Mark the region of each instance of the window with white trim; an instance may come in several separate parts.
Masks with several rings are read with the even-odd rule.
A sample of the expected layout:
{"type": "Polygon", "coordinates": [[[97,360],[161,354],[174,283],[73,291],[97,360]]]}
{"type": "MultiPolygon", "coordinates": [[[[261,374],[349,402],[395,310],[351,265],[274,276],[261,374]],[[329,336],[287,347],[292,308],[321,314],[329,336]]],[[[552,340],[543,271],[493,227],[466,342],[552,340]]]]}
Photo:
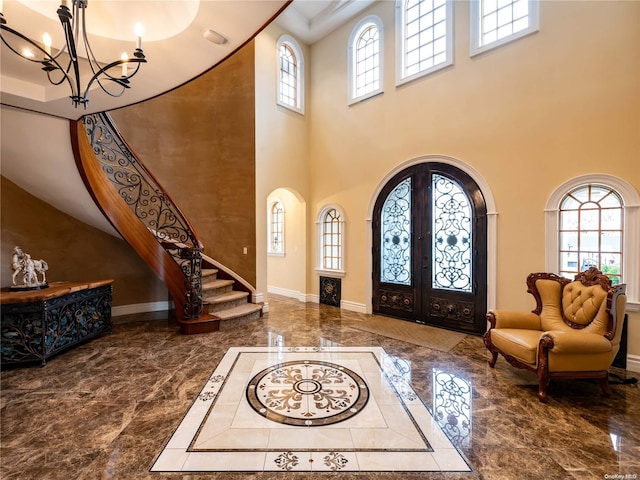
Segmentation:
{"type": "Polygon", "coordinates": [[[319,240],[319,262],[318,271],[327,273],[335,276],[336,274],[340,276],[344,275],[344,215],[339,207],[331,205],[321,210],[317,220],[319,240]]]}
{"type": "Polygon", "coordinates": [[[559,274],[569,278],[574,278],[576,274],[591,267],[595,267],[610,277],[614,285],[621,283],[622,274],[623,240],[624,233],[622,201],[618,193],[610,187],[594,184],[577,187],[565,195],[560,204],[559,217],[559,274]]]}
{"type": "Polygon", "coordinates": [[[382,43],[382,21],[377,16],[369,16],[358,23],[352,32],[349,41],[349,71],[348,76],[350,84],[349,89],[350,101],[354,102],[362,100],[383,92],[382,77],[382,60],[383,56],[382,43]]]}
{"type": "Polygon", "coordinates": [[[284,254],[284,209],[281,202],[277,201],[272,204],[270,209],[269,228],[269,245],[268,252],[271,254],[280,255],[284,254]]]}
{"type": "Polygon", "coordinates": [[[545,212],[545,271],[555,272],[572,279],[578,271],[593,266],[599,267],[612,278],[612,282],[627,283],[627,311],[638,311],[640,306],[640,271],[637,267],[640,263],[640,194],[630,183],[616,176],[605,174],[586,174],[571,179],[556,188],[547,201],[545,212]]]}
{"type": "Polygon", "coordinates": [[[396,9],[397,62],[396,67],[397,84],[401,84],[436,71],[453,64],[453,0],[397,0],[396,9]]]}
{"type": "Polygon", "coordinates": [[[282,35],[278,42],[278,82],[277,103],[282,106],[300,113],[304,113],[304,61],[301,49],[293,37],[286,35],[282,35]]]}
{"type": "Polygon", "coordinates": [[[471,5],[471,56],[475,55],[494,48],[535,32],[539,31],[539,0],[472,0],[471,5]]]}

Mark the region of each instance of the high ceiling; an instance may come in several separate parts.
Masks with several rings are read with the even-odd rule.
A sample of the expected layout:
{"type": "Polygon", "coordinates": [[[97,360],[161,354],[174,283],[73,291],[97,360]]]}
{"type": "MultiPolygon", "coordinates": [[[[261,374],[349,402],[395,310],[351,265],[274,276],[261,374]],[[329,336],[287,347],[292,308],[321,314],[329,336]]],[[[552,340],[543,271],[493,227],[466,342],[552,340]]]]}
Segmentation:
{"type": "Polygon", "coordinates": [[[300,40],[308,44],[314,43],[335,29],[372,4],[375,0],[294,0],[290,6],[280,15],[276,21],[280,26],[289,31],[300,40]]]}
{"type": "MultiPolygon", "coordinates": [[[[165,92],[184,83],[218,63],[232,53],[286,7],[276,22],[304,43],[312,44],[371,4],[374,0],[296,0],[287,7],[287,0],[91,0],[86,10],[86,19],[91,47],[99,61],[107,63],[118,60],[123,51],[132,56],[136,39],[133,26],[138,21],[144,24],[142,48],[148,61],[140,70],[123,96],[114,99],[98,89],[92,87],[88,109],[74,108],[69,98],[70,90],[66,85],[53,86],[49,83],[40,65],[21,59],[3,44],[0,53],[0,84],[2,104],[76,120],[85,113],[107,110],[138,102],[165,92]],[[209,41],[204,34],[210,29],[225,38],[227,42],[221,45],[209,41]]],[[[60,0],[4,0],[2,10],[7,25],[33,39],[41,39],[44,32],[51,34],[54,52],[64,43],[64,35],[56,13],[60,0]]],[[[79,46],[79,55],[84,56],[84,50],[79,46]]],[[[12,37],[4,32],[2,37],[12,37]]]]}

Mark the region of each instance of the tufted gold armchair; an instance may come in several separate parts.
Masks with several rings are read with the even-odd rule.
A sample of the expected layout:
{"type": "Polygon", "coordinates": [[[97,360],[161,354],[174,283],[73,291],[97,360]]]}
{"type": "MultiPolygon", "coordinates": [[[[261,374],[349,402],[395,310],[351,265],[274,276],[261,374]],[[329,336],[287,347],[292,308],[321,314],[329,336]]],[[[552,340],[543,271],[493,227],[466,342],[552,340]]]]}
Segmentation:
{"type": "Polygon", "coordinates": [[[575,276],[574,281],[551,273],[532,273],[527,278],[528,292],[534,296],[537,306],[532,312],[497,310],[487,312],[490,329],[484,334],[484,343],[493,356],[488,363],[493,368],[500,353],[511,365],[536,372],[539,380],[538,399],[544,403],[549,381],[553,378],[599,378],[604,396],[609,396],[608,371],[619,349],[626,304],[625,284],[612,287],[610,279],[594,267],[575,276]]]}

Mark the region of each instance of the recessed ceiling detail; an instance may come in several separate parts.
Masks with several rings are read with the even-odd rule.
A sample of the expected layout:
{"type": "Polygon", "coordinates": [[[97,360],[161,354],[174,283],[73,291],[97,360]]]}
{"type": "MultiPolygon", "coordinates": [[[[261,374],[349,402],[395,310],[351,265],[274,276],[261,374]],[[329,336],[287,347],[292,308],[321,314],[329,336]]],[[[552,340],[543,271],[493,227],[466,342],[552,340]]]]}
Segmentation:
{"type": "MultiPolygon", "coordinates": [[[[134,26],[137,22],[141,22],[145,28],[145,42],[165,40],[179,34],[188,28],[197,16],[200,5],[200,0],[173,0],[161,3],[138,0],[127,0],[125,9],[122,1],[106,0],[91,0],[87,7],[87,33],[111,39],[126,41],[133,39],[134,26]]],[[[62,0],[43,0],[39,1],[25,0],[17,0],[21,4],[40,15],[58,23],[56,12],[62,0]]],[[[12,23],[19,27],[18,19],[11,19],[12,23]]],[[[30,38],[37,38],[39,33],[34,31],[30,38]]],[[[27,24],[18,30],[23,31],[30,26],[27,24]]]]}

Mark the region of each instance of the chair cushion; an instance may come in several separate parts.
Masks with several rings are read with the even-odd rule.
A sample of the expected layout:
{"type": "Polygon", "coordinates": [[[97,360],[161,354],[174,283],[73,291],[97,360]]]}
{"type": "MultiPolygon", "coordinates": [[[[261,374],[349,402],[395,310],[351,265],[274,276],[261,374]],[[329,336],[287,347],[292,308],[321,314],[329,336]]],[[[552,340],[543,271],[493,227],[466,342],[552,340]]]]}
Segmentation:
{"type": "Polygon", "coordinates": [[[544,332],[537,330],[511,329],[492,329],[490,336],[492,345],[505,354],[512,356],[521,361],[534,366],[537,362],[537,351],[540,338],[544,332]]]}
{"type": "Polygon", "coordinates": [[[565,318],[574,323],[586,326],[592,322],[602,305],[607,296],[607,292],[599,285],[586,286],[578,281],[574,281],[565,286],[562,295],[562,307],[565,318]]]}

